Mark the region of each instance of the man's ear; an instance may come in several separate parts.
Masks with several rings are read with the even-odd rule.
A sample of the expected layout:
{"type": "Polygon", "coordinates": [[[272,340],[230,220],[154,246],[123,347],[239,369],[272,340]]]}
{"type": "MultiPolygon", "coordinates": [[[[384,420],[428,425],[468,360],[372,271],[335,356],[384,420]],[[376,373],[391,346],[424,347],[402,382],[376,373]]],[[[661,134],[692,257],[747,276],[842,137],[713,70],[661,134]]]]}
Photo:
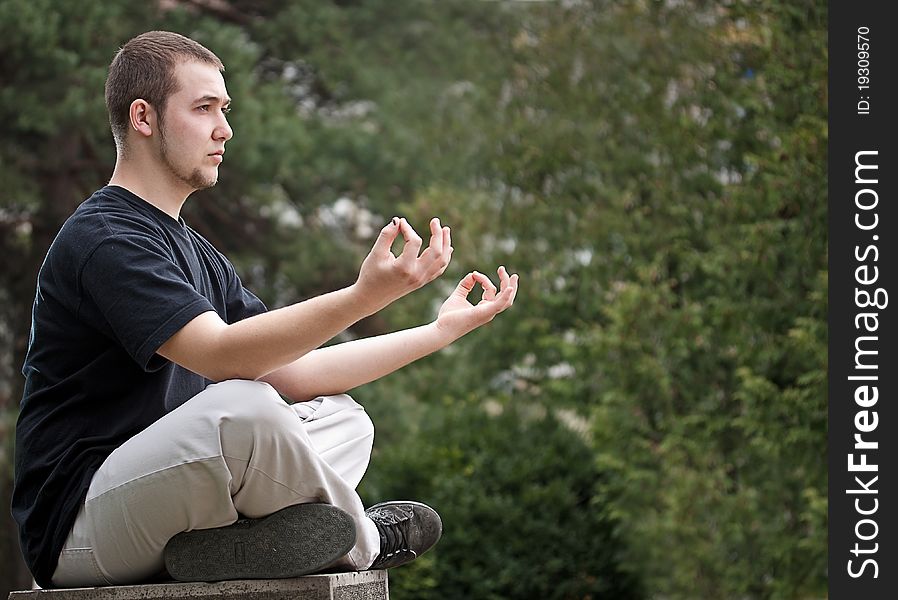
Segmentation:
{"type": "Polygon", "coordinates": [[[129,114],[130,126],[139,134],[148,137],[153,134],[156,124],[156,117],[154,108],[149,103],[142,99],[136,99],[130,104],[129,114]]]}

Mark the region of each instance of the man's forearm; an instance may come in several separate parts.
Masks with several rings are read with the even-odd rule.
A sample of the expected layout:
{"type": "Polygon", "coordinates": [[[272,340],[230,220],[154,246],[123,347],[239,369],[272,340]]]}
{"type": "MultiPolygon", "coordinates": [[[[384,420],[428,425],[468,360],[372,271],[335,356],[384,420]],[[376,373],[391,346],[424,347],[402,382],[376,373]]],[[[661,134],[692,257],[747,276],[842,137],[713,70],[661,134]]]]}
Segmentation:
{"type": "Polygon", "coordinates": [[[309,300],[254,316],[230,325],[225,324],[214,312],[207,312],[194,319],[168,340],[157,352],[163,356],[210,379],[217,381],[234,378],[255,379],[291,363],[329,340],[354,323],[381,308],[363,295],[353,285],[309,300]]]}
{"type": "Polygon", "coordinates": [[[295,401],[304,401],[320,395],[328,395],[340,393],[380,378],[448,345],[454,340],[432,322],[431,324],[374,337],[355,340],[311,351],[292,363],[262,378],[262,380],[272,384],[280,393],[295,401]]]}

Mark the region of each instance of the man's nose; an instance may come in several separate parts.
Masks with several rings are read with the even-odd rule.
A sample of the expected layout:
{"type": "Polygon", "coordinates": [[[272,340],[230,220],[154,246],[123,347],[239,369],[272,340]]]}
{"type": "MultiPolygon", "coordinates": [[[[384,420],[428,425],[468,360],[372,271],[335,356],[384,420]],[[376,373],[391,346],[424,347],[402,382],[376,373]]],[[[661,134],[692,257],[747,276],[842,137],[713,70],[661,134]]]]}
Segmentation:
{"type": "Polygon", "coordinates": [[[222,120],[218,127],[215,130],[213,135],[214,139],[219,140],[227,141],[233,137],[233,131],[224,115],[222,115],[222,120]]]}

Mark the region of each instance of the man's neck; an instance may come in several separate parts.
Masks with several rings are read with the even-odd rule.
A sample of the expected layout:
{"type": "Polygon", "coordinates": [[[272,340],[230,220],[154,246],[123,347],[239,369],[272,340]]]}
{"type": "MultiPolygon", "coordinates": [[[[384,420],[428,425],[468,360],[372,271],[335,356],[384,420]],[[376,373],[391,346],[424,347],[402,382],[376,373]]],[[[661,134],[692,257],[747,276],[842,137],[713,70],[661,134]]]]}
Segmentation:
{"type": "Polygon", "coordinates": [[[171,173],[152,161],[144,161],[140,163],[137,159],[127,160],[119,156],[109,184],[123,187],[170,216],[175,220],[179,219],[181,209],[190,193],[194,191],[181,182],[174,179],[171,173]]]}

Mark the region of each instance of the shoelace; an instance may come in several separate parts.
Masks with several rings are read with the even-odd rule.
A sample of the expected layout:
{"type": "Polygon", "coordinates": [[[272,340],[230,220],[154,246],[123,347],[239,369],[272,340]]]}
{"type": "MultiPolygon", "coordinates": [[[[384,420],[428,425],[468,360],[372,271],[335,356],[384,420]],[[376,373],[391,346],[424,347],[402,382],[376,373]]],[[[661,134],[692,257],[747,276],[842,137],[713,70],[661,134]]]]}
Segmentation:
{"type": "Polygon", "coordinates": [[[398,555],[407,553],[416,558],[416,552],[411,549],[407,537],[407,526],[411,516],[405,516],[397,519],[394,513],[383,513],[379,511],[371,516],[379,533],[381,541],[381,551],[376,563],[381,563],[398,555]]]}

